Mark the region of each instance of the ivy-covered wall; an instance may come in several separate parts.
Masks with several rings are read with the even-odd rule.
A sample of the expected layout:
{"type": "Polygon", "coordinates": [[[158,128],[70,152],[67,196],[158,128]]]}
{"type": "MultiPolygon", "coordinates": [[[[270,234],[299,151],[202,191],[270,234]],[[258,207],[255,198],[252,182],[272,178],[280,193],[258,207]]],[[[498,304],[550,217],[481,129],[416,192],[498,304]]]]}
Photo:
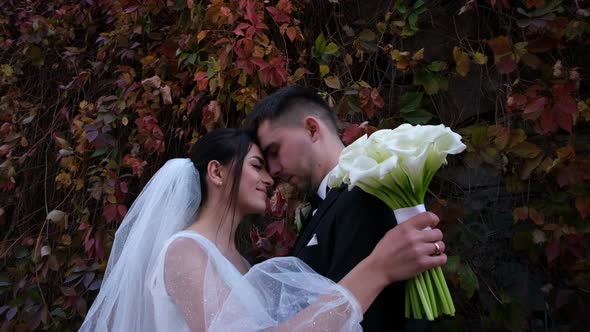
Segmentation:
{"type": "MultiPolygon", "coordinates": [[[[401,123],[428,124],[444,123],[462,134],[469,150],[449,160],[449,165],[439,172],[427,196],[427,207],[440,215],[450,258],[445,270],[458,311],[456,317],[441,319],[434,326],[441,331],[472,330],[581,330],[588,324],[590,315],[589,213],[590,209],[590,66],[590,1],[586,0],[399,0],[395,1],[315,0],[131,0],[0,1],[0,331],[76,331],[99,288],[115,230],[146,181],[169,158],[183,156],[200,135],[217,127],[239,126],[256,101],[280,87],[294,83],[314,88],[329,102],[342,121],[342,139],[347,143],[379,128],[393,128],[401,123]]],[[[245,253],[255,260],[286,254],[293,243],[302,196],[285,185],[279,185],[271,200],[272,213],[264,220],[245,225],[245,253]]]]}

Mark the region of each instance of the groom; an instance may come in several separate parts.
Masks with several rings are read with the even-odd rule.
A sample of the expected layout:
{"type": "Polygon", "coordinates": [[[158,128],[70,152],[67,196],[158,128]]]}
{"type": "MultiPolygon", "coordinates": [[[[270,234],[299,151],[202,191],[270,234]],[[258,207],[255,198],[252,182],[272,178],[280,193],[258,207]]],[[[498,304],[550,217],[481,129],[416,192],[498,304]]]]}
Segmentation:
{"type": "MultiPolygon", "coordinates": [[[[295,244],[292,254],[301,259],[317,272],[337,282],[362,260],[370,254],[377,243],[396,223],[393,212],[386,204],[356,187],[351,192],[345,187],[327,189],[327,175],[337,165],[340,154],[344,146],[339,137],[336,116],[322,98],[313,91],[297,86],[291,86],[279,90],[260,101],[246,119],[246,128],[256,137],[265,156],[271,176],[287,181],[305,191],[314,190],[321,203],[304,224],[295,244]]],[[[404,327],[408,330],[431,330],[431,324],[420,321],[407,321],[404,317],[405,283],[399,282],[386,287],[368,309],[361,324],[365,331],[400,331],[404,327]]],[[[420,258],[416,257],[400,262],[400,270],[413,264],[421,264],[420,258]]],[[[432,254],[436,248],[433,244],[412,243],[412,236],[401,237],[399,241],[406,241],[410,246],[432,245],[432,254]]],[[[429,218],[430,214],[422,214],[414,218],[429,218]]],[[[444,247],[443,242],[438,242],[438,246],[444,247]]]]}

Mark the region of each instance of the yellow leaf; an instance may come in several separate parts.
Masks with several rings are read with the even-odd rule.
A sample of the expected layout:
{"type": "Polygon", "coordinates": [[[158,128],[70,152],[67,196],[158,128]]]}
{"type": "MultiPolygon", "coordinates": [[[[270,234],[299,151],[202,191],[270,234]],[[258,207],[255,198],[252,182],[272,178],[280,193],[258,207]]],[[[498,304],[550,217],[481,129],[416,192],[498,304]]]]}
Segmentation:
{"type": "Polygon", "coordinates": [[[63,245],[67,246],[71,245],[71,236],[67,234],[63,234],[61,238],[61,241],[63,245]]]}
{"type": "Polygon", "coordinates": [[[341,83],[337,76],[329,76],[324,79],[325,84],[329,87],[335,89],[341,89],[341,83]]]}
{"type": "Polygon", "coordinates": [[[350,66],[351,64],[352,66],[353,60],[351,55],[347,53],[344,58],[344,60],[345,64],[350,66]]]}
{"type": "Polygon", "coordinates": [[[517,58],[517,59],[524,55],[528,53],[527,49],[526,48],[528,44],[528,42],[520,42],[515,44],[514,45],[514,53],[517,58]]]}
{"type": "Polygon", "coordinates": [[[78,191],[79,191],[84,188],[84,181],[81,179],[77,179],[75,182],[75,190],[78,191]]]}
{"type": "Polygon", "coordinates": [[[524,163],[520,172],[520,179],[524,180],[528,179],[533,171],[540,165],[543,158],[543,154],[540,154],[536,157],[531,159],[527,159],[524,163]]]}
{"type": "Polygon", "coordinates": [[[290,78],[293,83],[298,81],[302,79],[303,78],[307,71],[305,68],[300,68],[302,67],[298,68],[290,78]]]}
{"type": "Polygon", "coordinates": [[[198,43],[206,37],[208,33],[208,30],[204,30],[200,31],[197,35],[197,43],[198,43]]]}
{"type": "Polygon", "coordinates": [[[461,76],[465,77],[468,73],[470,68],[471,62],[467,53],[463,52],[460,48],[455,46],[453,50],[453,56],[455,60],[456,64],[456,70],[461,76]]]}
{"type": "Polygon", "coordinates": [[[323,77],[327,75],[330,71],[330,70],[329,66],[325,64],[321,64],[319,68],[320,69],[320,73],[321,77],[323,77]]]}
{"type": "Polygon", "coordinates": [[[156,57],[152,55],[149,55],[144,57],[139,61],[144,65],[142,66],[148,66],[150,65],[158,59],[156,57]]]}
{"type": "Polygon", "coordinates": [[[536,144],[525,141],[524,141],[510,148],[509,152],[513,153],[518,156],[524,158],[530,159],[531,158],[536,158],[542,151],[536,144]]]}
{"type": "Polygon", "coordinates": [[[578,102],[578,109],[584,120],[589,121],[590,121],[590,107],[589,102],[590,104],[590,99],[586,101],[582,101],[578,102]]]}
{"type": "Polygon", "coordinates": [[[419,61],[423,59],[424,57],[424,47],[416,52],[415,53],[412,58],[415,61],[419,61]]]}
{"type": "Polygon", "coordinates": [[[487,56],[485,54],[478,52],[477,52],[473,54],[473,62],[479,65],[483,65],[487,64],[488,60],[487,56]]]}

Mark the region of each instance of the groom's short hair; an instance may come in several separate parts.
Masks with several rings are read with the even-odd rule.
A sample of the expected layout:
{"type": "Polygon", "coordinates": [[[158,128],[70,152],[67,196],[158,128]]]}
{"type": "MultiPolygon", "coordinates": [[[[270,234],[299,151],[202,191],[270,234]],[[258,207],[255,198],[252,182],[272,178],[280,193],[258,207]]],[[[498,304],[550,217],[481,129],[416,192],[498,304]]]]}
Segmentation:
{"type": "Polygon", "coordinates": [[[313,90],[299,86],[289,86],[278,90],[258,102],[253,109],[248,115],[245,122],[245,127],[248,132],[253,138],[257,137],[257,131],[260,125],[265,121],[270,121],[274,124],[288,126],[292,126],[301,122],[304,117],[311,115],[315,116],[322,120],[334,134],[338,135],[337,122],[336,116],[324,99],[313,90]]]}

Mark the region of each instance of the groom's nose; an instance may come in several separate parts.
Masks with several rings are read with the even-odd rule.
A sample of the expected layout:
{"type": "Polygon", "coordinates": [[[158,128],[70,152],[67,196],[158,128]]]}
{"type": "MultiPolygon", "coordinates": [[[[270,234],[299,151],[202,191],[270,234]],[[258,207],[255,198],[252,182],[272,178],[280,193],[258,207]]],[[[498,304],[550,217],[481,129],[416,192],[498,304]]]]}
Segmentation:
{"type": "Polygon", "coordinates": [[[275,178],[279,176],[282,170],[282,168],[277,158],[269,158],[267,161],[269,172],[272,177],[275,178]]]}

